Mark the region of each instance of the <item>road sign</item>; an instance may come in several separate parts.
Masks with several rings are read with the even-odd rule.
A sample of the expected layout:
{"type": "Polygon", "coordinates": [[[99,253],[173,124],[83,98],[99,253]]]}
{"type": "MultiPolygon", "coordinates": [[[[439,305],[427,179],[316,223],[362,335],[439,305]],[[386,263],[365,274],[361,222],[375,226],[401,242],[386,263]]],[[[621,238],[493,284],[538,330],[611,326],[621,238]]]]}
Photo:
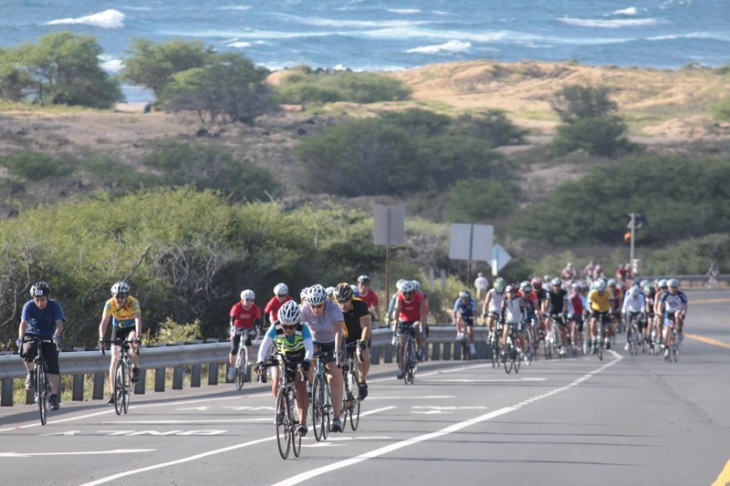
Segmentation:
{"type": "Polygon", "coordinates": [[[374,221],[373,234],[373,241],[375,245],[401,245],[405,244],[404,220],[405,210],[404,206],[375,206],[373,210],[374,221]]]}
{"type": "Polygon", "coordinates": [[[492,274],[496,276],[507,263],[511,260],[511,256],[498,244],[493,246],[492,251],[491,259],[492,265],[492,274]]]}
{"type": "Polygon", "coordinates": [[[454,260],[483,261],[488,262],[491,260],[493,239],[493,226],[489,225],[457,224],[451,224],[451,235],[449,253],[449,257],[454,260]]]}

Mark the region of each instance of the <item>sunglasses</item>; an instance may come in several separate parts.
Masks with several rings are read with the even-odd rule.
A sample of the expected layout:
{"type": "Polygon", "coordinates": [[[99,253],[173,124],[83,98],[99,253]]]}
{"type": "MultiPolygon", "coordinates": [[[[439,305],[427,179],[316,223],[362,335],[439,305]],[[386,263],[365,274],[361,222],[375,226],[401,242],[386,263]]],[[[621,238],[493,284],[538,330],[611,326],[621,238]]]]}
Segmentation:
{"type": "Polygon", "coordinates": [[[324,307],[324,303],[316,305],[310,304],[310,306],[314,309],[318,309],[324,307]]]}
{"type": "Polygon", "coordinates": [[[115,297],[115,299],[125,299],[127,296],[127,294],[116,294],[115,297]]]}
{"type": "Polygon", "coordinates": [[[251,302],[255,299],[244,299],[245,302],[251,302]]]}
{"type": "Polygon", "coordinates": [[[403,292],[403,295],[406,296],[410,296],[414,294],[414,292],[413,291],[409,291],[407,292],[403,292]]]}

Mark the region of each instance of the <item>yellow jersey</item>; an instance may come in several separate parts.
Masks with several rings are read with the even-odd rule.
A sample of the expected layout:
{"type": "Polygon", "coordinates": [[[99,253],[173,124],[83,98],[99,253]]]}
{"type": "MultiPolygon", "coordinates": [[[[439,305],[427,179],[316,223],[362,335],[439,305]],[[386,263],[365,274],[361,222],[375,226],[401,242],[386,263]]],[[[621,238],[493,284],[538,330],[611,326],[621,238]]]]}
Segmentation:
{"type": "Polygon", "coordinates": [[[590,309],[595,311],[602,312],[607,312],[611,310],[611,302],[613,297],[611,292],[607,289],[602,292],[597,291],[599,290],[594,289],[589,293],[588,298],[590,309]]]}
{"type": "Polygon", "coordinates": [[[127,328],[135,326],[135,314],[141,312],[139,303],[137,299],[128,295],[123,306],[119,306],[114,296],[105,303],[104,310],[105,311],[112,316],[112,323],[114,327],[127,328]]]}

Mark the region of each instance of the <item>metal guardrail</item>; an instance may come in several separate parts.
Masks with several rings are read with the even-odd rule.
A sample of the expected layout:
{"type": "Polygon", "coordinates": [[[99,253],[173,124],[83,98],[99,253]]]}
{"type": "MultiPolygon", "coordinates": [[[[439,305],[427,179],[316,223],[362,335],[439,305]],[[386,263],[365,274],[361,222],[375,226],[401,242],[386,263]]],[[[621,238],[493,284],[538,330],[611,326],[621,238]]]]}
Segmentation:
{"type": "MultiPolygon", "coordinates": [[[[173,367],[172,389],[182,389],[186,368],[190,370],[190,387],[200,387],[203,365],[208,367],[208,385],[217,385],[219,367],[223,362],[227,371],[230,342],[182,344],[142,347],[140,355],[140,379],[135,386],[135,394],[145,394],[147,371],[155,371],[154,389],[159,392],[165,390],[166,370],[173,367]]],[[[62,375],[72,375],[72,400],[81,402],[84,398],[84,380],[86,375],[93,375],[92,399],[103,399],[105,375],[109,372],[110,354],[102,355],[97,349],[59,352],[59,365],[62,375]]],[[[430,326],[429,340],[426,345],[426,359],[438,360],[461,359],[461,347],[455,342],[456,330],[452,325],[444,326],[430,326]]],[[[13,406],[13,380],[25,378],[27,371],[18,354],[1,354],[0,359],[0,378],[2,385],[0,396],[0,406],[13,406]]],[[[393,362],[394,348],[391,343],[392,331],[386,328],[373,329],[371,340],[371,363],[376,364],[393,362]]],[[[487,358],[486,327],[475,326],[475,341],[477,345],[477,358],[487,358]]],[[[253,356],[257,356],[259,341],[253,343],[253,356]]],[[[32,392],[27,392],[26,403],[33,403],[32,392]]]]}

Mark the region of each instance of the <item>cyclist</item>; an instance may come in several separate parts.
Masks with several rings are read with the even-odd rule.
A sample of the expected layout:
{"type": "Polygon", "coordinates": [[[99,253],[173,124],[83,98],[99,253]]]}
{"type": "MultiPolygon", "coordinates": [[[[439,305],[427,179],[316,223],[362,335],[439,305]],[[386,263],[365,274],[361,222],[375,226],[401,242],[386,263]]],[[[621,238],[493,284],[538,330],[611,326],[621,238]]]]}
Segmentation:
{"type": "Polygon", "coordinates": [[[629,343],[632,339],[631,332],[631,325],[634,320],[637,320],[637,327],[639,335],[636,341],[641,342],[645,331],[646,321],[646,299],[644,294],[637,285],[633,285],[630,289],[622,305],[622,313],[625,324],[626,322],[627,336],[627,342],[625,346],[625,350],[629,350],[629,343]]]}
{"type": "MultiPolygon", "coordinates": [[[[346,283],[340,283],[335,287],[334,296],[337,303],[344,316],[344,326],[345,344],[358,343],[355,349],[358,372],[358,391],[360,400],[364,400],[368,394],[368,387],[366,381],[370,366],[370,359],[369,352],[371,332],[371,315],[366,302],[354,296],[351,286],[346,283]]],[[[354,352],[348,349],[348,353],[354,352]]]]}
{"type": "MultiPolygon", "coordinates": [[[[453,310],[453,319],[457,332],[457,340],[461,340],[462,336],[466,336],[469,343],[469,351],[471,355],[475,355],[476,351],[474,341],[474,334],[473,329],[475,316],[477,313],[477,303],[468,290],[465,289],[460,292],[459,296],[454,303],[453,310]]],[[[462,356],[462,359],[466,359],[466,356],[462,356]]]]}
{"type": "MultiPolygon", "coordinates": [[[[403,356],[405,350],[406,340],[406,332],[415,335],[417,350],[420,346],[419,339],[421,338],[422,330],[422,318],[426,315],[427,309],[426,297],[421,292],[417,291],[417,287],[415,281],[407,281],[401,286],[401,290],[398,294],[394,312],[397,317],[396,326],[398,330],[399,338],[399,352],[398,356],[403,356]]],[[[404,373],[403,368],[404,364],[401,359],[398,364],[400,369],[396,379],[403,379],[404,373]]]]}
{"type": "Polygon", "coordinates": [[[503,299],[500,314],[500,321],[505,324],[501,340],[501,344],[503,351],[506,346],[506,341],[508,334],[508,328],[511,326],[516,335],[515,345],[518,349],[520,359],[524,358],[523,350],[526,349],[524,340],[523,323],[523,303],[518,284],[512,284],[507,286],[505,290],[507,296],[503,299]]]}
{"type": "Polygon", "coordinates": [[[570,329],[571,335],[574,339],[573,344],[580,343],[583,337],[584,319],[584,314],[587,308],[587,302],[586,297],[582,291],[582,286],[580,282],[574,282],[571,287],[571,294],[568,299],[567,304],[568,315],[567,315],[570,325],[570,329]]]}
{"type": "Polygon", "coordinates": [[[25,382],[26,389],[32,391],[35,387],[34,360],[40,351],[43,355],[47,364],[47,372],[51,386],[50,404],[53,411],[60,409],[58,397],[60,386],[60,375],[58,355],[58,348],[64,327],[65,318],[62,307],[58,301],[50,298],[50,287],[47,282],[39,281],[32,286],[30,290],[31,299],[24,304],[21,314],[21,321],[19,327],[19,341],[22,346],[20,355],[28,372],[25,382]],[[34,336],[53,340],[55,344],[37,343],[33,341],[24,342],[26,336],[34,336]]]}
{"type": "Polygon", "coordinates": [[[275,322],[278,318],[278,311],[283,304],[289,300],[293,300],[289,293],[287,285],[283,283],[278,283],[273,290],[274,295],[272,297],[265,306],[264,311],[265,316],[269,319],[269,323],[275,322]]]}
{"type": "MultiPolygon", "coordinates": [[[[298,370],[308,373],[313,353],[313,344],[311,332],[307,324],[301,322],[301,311],[299,305],[290,299],[279,308],[276,319],[266,333],[259,348],[256,367],[256,372],[265,382],[265,369],[264,362],[267,357],[267,352],[273,343],[277,351],[285,354],[287,378],[294,382],[299,422],[296,429],[300,436],[305,436],[308,431],[306,424],[309,401],[305,382],[298,370]]],[[[279,378],[279,367],[274,365],[271,369],[272,377],[272,392],[275,400],[278,392],[279,378]]]]}
{"type": "MultiPolygon", "coordinates": [[[[612,297],[611,293],[607,289],[607,282],[603,279],[598,279],[594,284],[594,288],[589,292],[587,300],[591,314],[590,327],[590,338],[588,344],[589,349],[593,344],[593,352],[596,353],[599,345],[597,341],[598,327],[599,318],[605,327],[610,321],[611,301],[612,297]]],[[[605,336],[606,345],[610,340],[605,336]]]]}
{"type": "Polygon", "coordinates": [[[525,324],[531,326],[532,334],[532,343],[527,344],[532,345],[536,352],[539,342],[538,330],[539,326],[538,321],[537,295],[533,290],[529,281],[525,280],[520,283],[520,291],[522,299],[525,324]]]}
{"type": "MultiPolygon", "coordinates": [[[[337,304],[327,298],[325,288],[319,283],[309,287],[306,302],[301,309],[302,321],[308,324],[310,328],[314,345],[314,350],[329,353],[325,366],[332,397],[333,420],[332,431],[337,432],[342,432],[342,423],[340,417],[342,404],[343,382],[343,375],[339,368],[340,348],[342,341],[344,318],[343,312],[337,304]]],[[[312,381],[313,370],[310,370],[309,380],[312,381]]]]}
{"type": "Polygon", "coordinates": [[[413,280],[415,287],[415,291],[421,294],[425,303],[425,311],[421,314],[420,319],[419,331],[416,337],[417,345],[416,355],[419,362],[423,360],[423,347],[429,336],[429,328],[427,322],[427,317],[429,313],[429,307],[428,296],[422,291],[420,283],[418,280],[413,280]]]}
{"type": "Polygon", "coordinates": [[[544,339],[545,333],[545,325],[546,327],[545,317],[543,312],[544,304],[547,298],[547,292],[545,288],[543,288],[543,280],[539,277],[535,277],[531,279],[531,283],[534,292],[537,297],[537,304],[539,324],[539,335],[540,339],[544,339]]]}
{"type": "Polygon", "coordinates": [[[357,297],[364,301],[367,305],[371,313],[373,322],[380,321],[379,302],[378,297],[375,291],[370,288],[370,278],[366,275],[360,275],[357,280],[357,291],[358,289],[357,297]]]}
{"type": "MultiPolygon", "coordinates": [[[[105,303],[99,327],[99,338],[101,347],[110,318],[112,322],[112,340],[119,342],[126,340],[131,341],[130,348],[130,354],[133,360],[133,365],[131,371],[131,382],[137,382],[139,378],[139,361],[138,348],[142,331],[141,309],[138,300],[129,294],[130,289],[127,283],[123,281],[119,281],[112,286],[111,291],[112,297],[105,303]]],[[[112,394],[107,404],[114,404],[114,382],[113,375],[115,366],[119,359],[121,347],[114,343],[110,365],[110,380],[112,387],[112,394]]]]}
{"type": "Polygon", "coordinates": [[[571,262],[567,262],[566,266],[561,272],[561,278],[568,283],[572,284],[572,281],[577,278],[577,271],[573,266],[571,262]]]}
{"type": "Polygon", "coordinates": [[[670,347],[674,344],[674,339],[672,329],[676,324],[677,328],[677,338],[681,340],[681,336],[684,320],[687,312],[688,306],[686,295],[677,289],[679,284],[678,279],[672,278],[667,281],[668,291],[660,297],[659,306],[660,312],[664,319],[664,340],[665,346],[664,357],[669,358],[670,347]]]}
{"type": "Polygon", "coordinates": [[[565,355],[565,344],[569,343],[567,329],[567,324],[565,316],[568,309],[568,298],[567,293],[562,287],[562,281],[558,276],[551,280],[551,288],[547,293],[547,298],[544,300],[542,309],[546,324],[547,332],[552,332],[553,326],[557,324],[558,328],[560,344],[559,355],[565,355]]]}
{"type": "Polygon", "coordinates": [[[608,284],[609,289],[611,292],[613,297],[612,304],[612,314],[614,318],[615,326],[612,324],[612,336],[616,326],[620,332],[622,324],[621,317],[622,319],[621,310],[623,305],[624,293],[624,287],[623,283],[619,282],[615,279],[609,279],[608,284]]]}
{"type": "Polygon", "coordinates": [[[669,293],[667,282],[667,279],[660,279],[657,283],[657,290],[654,301],[654,309],[656,333],[656,338],[661,347],[664,347],[663,338],[664,334],[663,329],[664,323],[663,312],[661,308],[661,301],[665,295],[669,293]]]}
{"type": "MultiPolygon", "coordinates": [[[[240,297],[240,301],[233,305],[230,311],[230,336],[231,348],[229,356],[229,363],[228,380],[231,381],[235,379],[236,373],[235,363],[239,345],[240,345],[243,337],[243,343],[247,348],[249,358],[251,354],[252,339],[256,334],[256,330],[260,329],[262,317],[260,308],[254,303],[255,293],[249,289],[241,291],[240,297]]],[[[250,357],[247,365],[251,365],[250,357]]]]}
{"type": "Polygon", "coordinates": [[[502,277],[498,277],[494,283],[494,287],[487,292],[482,311],[482,318],[486,320],[490,336],[490,342],[492,333],[495,333],[495,324],[498,320],[502,305],[502,301],[505,296],[506,281],[502,277]]]}

